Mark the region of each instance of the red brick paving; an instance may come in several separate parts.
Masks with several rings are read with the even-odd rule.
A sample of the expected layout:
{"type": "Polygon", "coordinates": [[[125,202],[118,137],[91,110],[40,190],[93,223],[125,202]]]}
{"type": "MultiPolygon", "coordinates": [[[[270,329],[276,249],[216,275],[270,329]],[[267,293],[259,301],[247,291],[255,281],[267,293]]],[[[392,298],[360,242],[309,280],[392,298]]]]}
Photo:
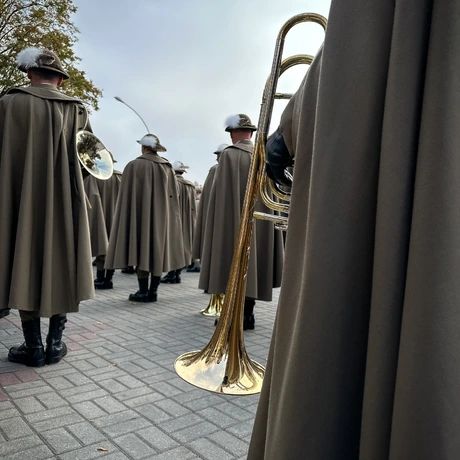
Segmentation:
{"type": "Polygon", "coordinates": [[[39,380],[41,380],[41,377],[33,370],[26,370],[22,371],[19,371],[14,374],[23,382],[31,382],[39,380]]]}
{"type": "Polygon", "coordinates": [[[6,387],[4,386],[14,385],[22,383],[17,376],[13,373],[3,373],[5,374],[0,374],[0,386],[6,387]]]}

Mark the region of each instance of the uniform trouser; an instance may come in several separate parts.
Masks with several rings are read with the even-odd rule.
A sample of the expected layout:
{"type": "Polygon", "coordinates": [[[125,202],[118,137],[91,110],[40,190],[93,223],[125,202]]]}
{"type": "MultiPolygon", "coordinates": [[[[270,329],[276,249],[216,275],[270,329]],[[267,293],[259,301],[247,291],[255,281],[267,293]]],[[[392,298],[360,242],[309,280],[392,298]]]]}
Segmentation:
{"type": "MultiPolygon", "coordinates": [[[[32,321],[40,318],[40,315],[38,311],[29,311],[19,310],[19,314],[21,319],[21,321],[32,321]]],[[[67,317],[66,316],[65,312],[64,314],[54,315],[55,316],[67,317]]]]}
{"type": "Polygon", "coordinates": [[[250,298],[246,297],[245,299],[244,308],[244,316],[249,316],[253,314],[255,303],[255,299],[250,298]]]}
{"type": "Polygon", "coordinates": [[[96,257],[95,261],[97,270],[100,271],[104,270],[105,261],[106,259],[106,255],[104,254],[96,257]]]}
{"type": "Polygon", "coordinates": [[[137,272],[138,279],[148,279],[149,277],[149,273],[151,272],[145,271],[138,269],[137,272]]]}

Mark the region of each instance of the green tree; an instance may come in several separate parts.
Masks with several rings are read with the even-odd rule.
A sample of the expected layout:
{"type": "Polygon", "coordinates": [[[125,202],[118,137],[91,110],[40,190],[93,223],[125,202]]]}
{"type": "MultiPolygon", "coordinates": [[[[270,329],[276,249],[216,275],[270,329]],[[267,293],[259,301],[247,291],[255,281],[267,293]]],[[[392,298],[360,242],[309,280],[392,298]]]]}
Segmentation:
{"type": "Polygon", "coordinates": [[[8,89],[15,86],[23,86],[28,84],[28,80],[25,74],[16,68],[16,58],[19,52],[30,46],[45,47],[57,53],[70,77],[61,87],[66,94],[77,98],[96,110],[98,109],[98,100],[102,93],[84,73],[76,67],[81,60],[73,51],[73,46],[77,40],[78,29],[72,22],[72,16],[77,9],[72,0],[0,0],[0,96],[8,89]]]}

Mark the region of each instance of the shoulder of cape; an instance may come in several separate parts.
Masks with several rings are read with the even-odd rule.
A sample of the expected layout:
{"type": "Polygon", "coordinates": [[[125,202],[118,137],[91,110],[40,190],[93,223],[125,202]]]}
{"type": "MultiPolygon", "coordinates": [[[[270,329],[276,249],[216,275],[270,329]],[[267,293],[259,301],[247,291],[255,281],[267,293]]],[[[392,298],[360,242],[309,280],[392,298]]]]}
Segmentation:
{"type": "Polygon", "coordinates": [[[226,152],[230,152],[235,150],[244,151],[252,154],[254,149],[254,144],[250,141],[241,141],[236,144],[234,144],[224,149],[221,155],[225,153],[226,152]]]}
{"type": "Polygon", "coordinates": [[[134,160],[132,161],[141,160],[145,160],[150,161],[155,163],[159,163],[163,165],[168,166],[172,169],[172,166],[169,161],[165,158],[158,155],[154,155],[150,154],[147,153],[138,157],[134,160]]]}
{"type": "Polygon", "coordinates": [[[41,99],[50,100],[54,100],[64,102],[71,102],[83,105],[82,101],[78,99],[69,96],[57,90],[39,87],[28,86],[30,87],[26,87],[12,88],[7,91],[6,95],[19,93],[28,94],[37,97],[41,99]]]}
{"type": "Polygon", "coordinates": [[[185,185],[195,188],[195,185],[191,182],[187,180],[181,176],[176,176],[179,182],[183,183],[185,185]]]}

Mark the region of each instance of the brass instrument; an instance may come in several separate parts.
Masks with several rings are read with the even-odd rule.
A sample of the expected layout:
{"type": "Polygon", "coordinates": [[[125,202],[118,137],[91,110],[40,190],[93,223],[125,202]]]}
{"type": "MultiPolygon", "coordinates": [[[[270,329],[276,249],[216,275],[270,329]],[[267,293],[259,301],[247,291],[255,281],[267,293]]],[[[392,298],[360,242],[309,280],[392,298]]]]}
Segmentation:
{"type": "MultiPolygon", "coordinates": [[[[277,83],[283,66],[282,57],[285,37],[290,29],[297,24],[304,22],[314,22],[320,24],[325,30],[327,22],[323,15],[304,13],[293,17],[285,23],[278,35],[271,73],[265,88],[261,109],[258,128],[241,217],[238,238],[233,256],[231,268],[220,318],[212,338],[203,350],[186,353],[178,357],[175,363],[175,370],[182,379],[196,386],[213,392],[237,395],[247,395],[260,392],[265,371],[264,367],[250,359],[245,348],[243,334],[243,310],[246,288],[246,282],[253,225],[254,209],[264,174],[266,153],[265,148],[276,92],[277,83]]],[[[305,55],[300,58],[295,57],[288,61],[291,67],[299,61],[305,61],[305,55]]],[[[280,216],[270,216],[279,220],[280,216]]],[[[281,212],[287,212],[284,207],[281,212]]],[[[283,219],[280,224],[286,224],[283,219]]]]}
{"type": "Polygon", "coordinates": [[[105,180],[109,179],[113,173],[113,160],[112,156],[101,141],[92,133],[85,130],[77,131],[76,140],[77,154],[83,168],[98,179],[105,180]]]}

